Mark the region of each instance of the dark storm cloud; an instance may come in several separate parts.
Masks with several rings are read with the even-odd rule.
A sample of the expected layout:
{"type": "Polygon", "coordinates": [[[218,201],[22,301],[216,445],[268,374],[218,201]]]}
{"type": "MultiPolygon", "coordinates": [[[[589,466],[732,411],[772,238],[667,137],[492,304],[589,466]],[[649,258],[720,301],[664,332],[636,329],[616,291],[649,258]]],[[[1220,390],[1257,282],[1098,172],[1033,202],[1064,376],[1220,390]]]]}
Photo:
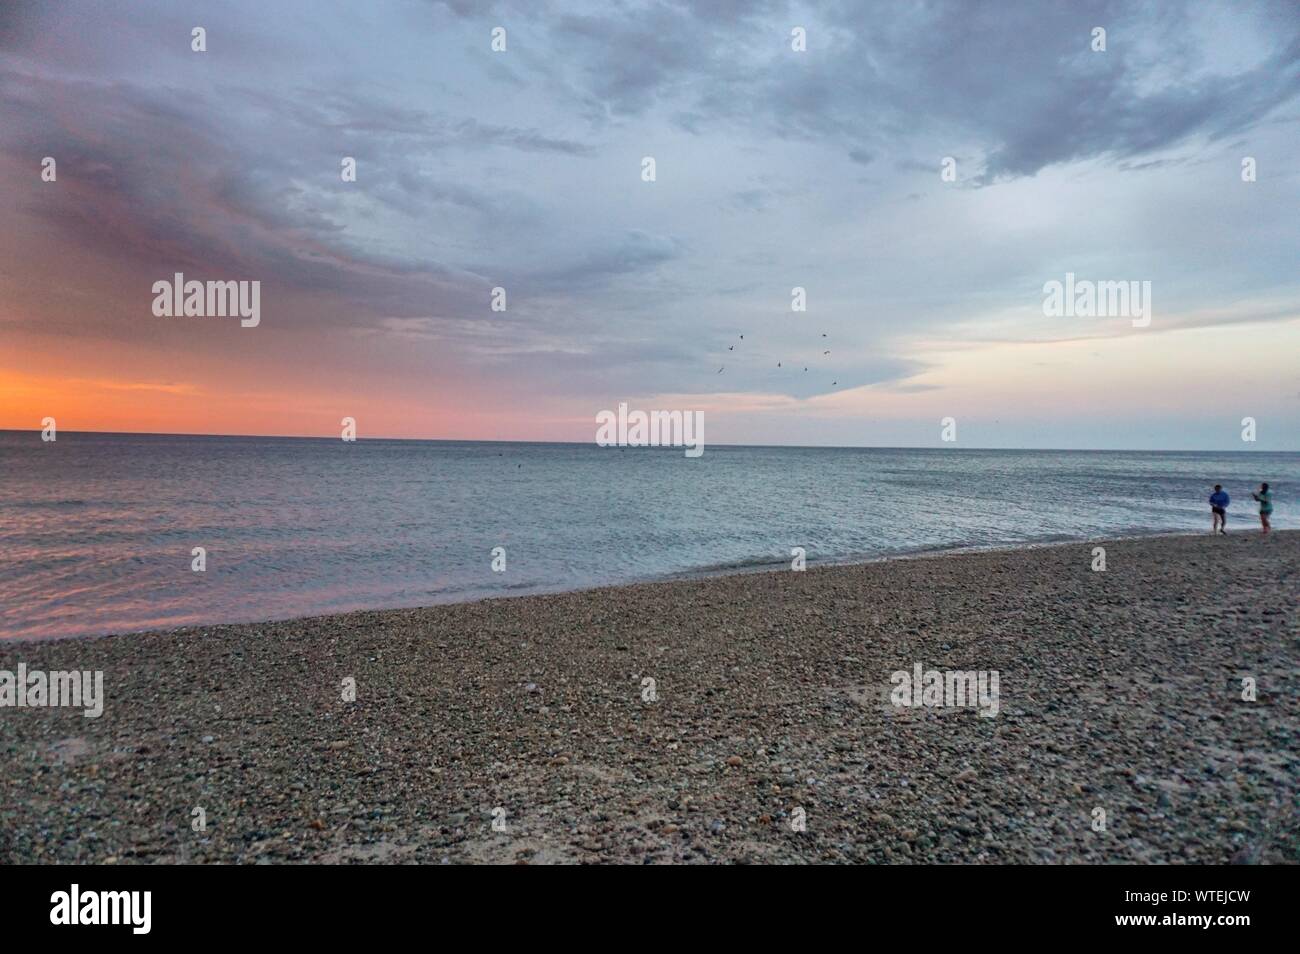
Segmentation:
{"type": "Polygon", "coordinates": [[[680,127],[699,134],[719,123],[757,123],[781,137],[822,137],[842,144],[856,163],[896,150],[898,136],[947,138],[949,155],[964,145],[978,145],[986,158],[978,185],[1030,175],[1052,164],[1097,157],[1132,159],[1172,146],[1198,133],[1216,139],[1245,129],[1300,92],[1300,11],[1288,0],[1246,8],[1271,21],[1276,49],[1255,67],[1230,75],[1199,72],[1181,37],[1194,10],[1182,5],[1091,2],[1060,4],[1033,2],[899,4],[882,2],[829,4],[817,9],[814,20],[784,4],[650,3],[584,13],[541,16],[558,71],[568,70],[588,109],[613,117],[638,117],[661,105],[674,111],[680,127]],[[802,22],[808,31],[808,54],[790,51],[789,28],[802,22]],[[1091,51],[1091,29],[1099,25],[1109,31],[1106,52],[1091,51]]]}
{"type": "Polygon", "coordinates": [[[42,0],[5,0],[0,6],[0,52],[26,48],[38,34],[42,10],[42,0]]]}
{"type": "Polygon", "coordinates": [[[17,164],[32,164],[32,156],[57,155],[61,189],[46,188],[25,198],[21,210],[62,243],[94,252],[133,271],[170,275],[172,270],[263,279],[282,290],[335,294],[363,306],[393,313],[425,313],[430,296],[440,295],[451,309],[483,300],[482,281],[444,264],[395,256],[348,241],[343,224],[315,206],[302,190],[251,165],[203,120],[211,104],[189,100],[188,110],[162,95],[120,84],[102,90],[83,83],[40,82],[17,73],[0,73],[0,107],[9,119],[0,151],[17,164]],[[31,102],[34,89],[40,89],[44,110],[76,104],[77,121],[54,124],[31,102]],[[113,134],[120,127],[133,131],[129,139],[113,134]]]}

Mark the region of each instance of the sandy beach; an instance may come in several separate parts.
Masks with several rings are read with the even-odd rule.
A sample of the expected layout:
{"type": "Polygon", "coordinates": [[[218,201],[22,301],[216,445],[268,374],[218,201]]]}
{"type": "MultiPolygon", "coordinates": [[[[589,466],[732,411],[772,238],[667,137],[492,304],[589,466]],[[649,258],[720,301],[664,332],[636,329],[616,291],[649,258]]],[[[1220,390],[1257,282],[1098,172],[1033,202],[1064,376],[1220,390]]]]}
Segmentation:
{"type": "Polygon", "coordinates": [[[426,862],[1293,863],[1300,859],[1300,682],[1297,662],[1300,532],[1240,532],[1071,544],[669,582],[434,607],[98,638],[0,643],[0,669],[103,670],[106,701],[99,719],[70,708],[0,708],[0,860],[7,862],[426,862]],[[904,707],[891,704],[891,673],[923,669],[998,672],[997,715],[960,707],[904,707]],[[1093,571],[1093,547],[1105,546],[1106,571],[1093,571]],[[1256,700],[1243,700],[1245,678],[1254,679],[1256,700]]]}

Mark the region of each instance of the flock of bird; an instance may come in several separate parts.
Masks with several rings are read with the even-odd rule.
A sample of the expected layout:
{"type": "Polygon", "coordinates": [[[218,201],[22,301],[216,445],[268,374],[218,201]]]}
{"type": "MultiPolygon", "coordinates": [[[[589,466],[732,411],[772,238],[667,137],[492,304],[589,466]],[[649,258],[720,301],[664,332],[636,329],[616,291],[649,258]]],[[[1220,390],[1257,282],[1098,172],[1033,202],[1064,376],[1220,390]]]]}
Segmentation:
{"type": "MultiPolygon", "coordinates": [[[[733,344],[728,346],[728,352],[734,352],[736,345],[733,344]]],[[[776,368],[783,368],[783,361],[777,361],[776,368]]],[[[721,374],[725,369],[725,365],[718,368],[717,374],[721,374]]],[[[823,356],[827,356],[831,354],[831,350],[825,350],[822,352],[823,356]]],[[[744,335],[740,333],[739,338],[740,342],[744,340],[744,335]]],[[[810,367],[804,366],[802,371],[808,372],[810,367]]],[[[826,338],[829,336],[825,333],[821,333],[821,337],[826,338]]],[[[837,381],[833,381],[831,387],[837,386],[837,381]]]]}

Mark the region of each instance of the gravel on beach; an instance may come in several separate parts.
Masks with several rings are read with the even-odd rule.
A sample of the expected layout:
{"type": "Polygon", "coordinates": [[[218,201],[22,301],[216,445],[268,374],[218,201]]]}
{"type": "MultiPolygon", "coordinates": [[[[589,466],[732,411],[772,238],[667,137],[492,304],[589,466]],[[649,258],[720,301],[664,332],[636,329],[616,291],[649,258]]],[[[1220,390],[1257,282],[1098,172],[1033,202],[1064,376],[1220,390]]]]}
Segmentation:
{"type": "Polygon", "coordinates": [[[12,863],[427,862],[1293,863],[1300,859],[1300,666],[1297,662],[1300,531],[1113,540],[666,582],[442,606],[86,639],[0,643],[0,670],[103,670],[106,703],[99,719],[70,708],[0,708],[0,861],[12,863]],[[998,671],[997,715],[966,707],[907,707],[891,704],[892,673],[922,670],[998,671]],[[1093,570],[1096,546],[1105,547],[1105,571],[1093,570]]]}

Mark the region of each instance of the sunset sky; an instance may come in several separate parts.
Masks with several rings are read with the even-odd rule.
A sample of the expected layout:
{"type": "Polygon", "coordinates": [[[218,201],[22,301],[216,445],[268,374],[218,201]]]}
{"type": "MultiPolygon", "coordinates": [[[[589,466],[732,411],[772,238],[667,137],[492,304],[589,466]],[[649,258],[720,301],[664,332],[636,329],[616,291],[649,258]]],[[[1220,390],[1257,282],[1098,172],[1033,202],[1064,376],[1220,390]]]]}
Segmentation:
{"type": "Polygon", "coordinates": [[[956,417],[961,446],[1300,450],[1300,7],[1293,1],[1216,3],[708,3],[234,2],[4,2],[0,20],[0,428],[34,429],[49,415],[65,430],[338,436],[341,417],[355,417],[360,437],[594,441],[596,412],[618,407],[704,410],[708,442],[936,446],[942,417],[956,417]],[[242,329],[237,318],[155,317],[152,285],[178,272],[191,279],[261,281],[261,325],[242,329]],[[1069,273],[1094,281],[1151,281],[1153,320],[1044,316],[1043,284],[1069,273]],[[1240,441],[1244,416],[1257,419],[1257,444],[1240,441]],[[357,158],[357,182],[341,180],[342,157],[357,158]],[[807,289],[807,312],[791,311],[793,287],[807,289]],[[807,51],[791,50],[792,28],[806,29],[807,51]],[[1254,158],[1258,181],[1242,182],[1242,158],[1254,158]],[[43,157],[57,160],[57,181],[42,181],[43,157]],[[206,53],[190,49],[195,26],[206,29],[206,53]],[[495,286],[506,288],[507,310],[490,309],[495,286]],[[956,182],[941,179],[943,157],[956,159],[956,182]],[[1106,28],[1106,51],[1091,49],[1093,27],[1106,28]],[[645,156],[655,158],[656,181],[642,181],[645,156]],[[506,29],[506,51],[491,49],[496,26],[506,29]]]}

